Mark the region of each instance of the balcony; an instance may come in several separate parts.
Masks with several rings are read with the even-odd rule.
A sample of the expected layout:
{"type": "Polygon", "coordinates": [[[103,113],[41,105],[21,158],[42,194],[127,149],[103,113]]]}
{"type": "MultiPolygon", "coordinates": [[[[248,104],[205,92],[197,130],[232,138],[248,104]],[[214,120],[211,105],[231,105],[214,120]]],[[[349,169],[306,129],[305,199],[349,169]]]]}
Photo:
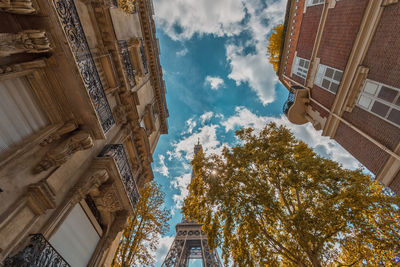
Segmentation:
{"type": "Polygon", "coordinates": [[[131,88],[134,88],[136,85],[135,73],[132,65],[128,47],[127,43],[125,40],[121,40],[120,42],[119,40],[120,51],[121,49],[121,54],[123,61],[123,62],[127,76],[128,82],[131,88]]]}
{"type": "Polygon", "coordinates": [[[5,267],[26,267],[24,266],[37,267],[49,266],[56,267],[71,267],[56,250],[52,246],[44,237],[42,234],[35,234],[30,236],[31,238],[28,244],[24,249],[13,256],[6,259],[3,263],[5,267]]]}
{"type": "Polygon", "coordinates": [[[94,61],[82,26],[80,20],[78,13],[73,0],[53,0],[53,4],[57,12],[58,17],[74,57],[83,82],[85,86],[95,110],[103,131],[106,132],[115,124],[111,110],[94,61]]]}
{"type": "Polygon", "coordinates": [[[289,94],[288,98],[283,107],[283,113],[288,117],[289,121],[295,124],[303,124],[309,122],[306,118],[306,104],[309,100],[308,99],[309,93],[308,89],[304,88],[300,86],[292,86],[289,90],[289,94]]]}
{"type": "Polygon", "coordinates": [[[144,74],[147,74],[148,72],[148,66],[146,57],[145,53],[142,38],[140,41],[140,45],[139,50],[140,48],[140,53],[142,61],[143,66],[145,71],[144,70],[144,74]]]}
{"type": "Polygon", "coordinates": [[[132,171],[124,148],[122,144],[108,144],[104,148],[98,156],[99,157],[110,157],[114,159],[120,174],[126,191],[128,195],[130,202],[134,208],[140,197],[139,193],[132,171]]]}

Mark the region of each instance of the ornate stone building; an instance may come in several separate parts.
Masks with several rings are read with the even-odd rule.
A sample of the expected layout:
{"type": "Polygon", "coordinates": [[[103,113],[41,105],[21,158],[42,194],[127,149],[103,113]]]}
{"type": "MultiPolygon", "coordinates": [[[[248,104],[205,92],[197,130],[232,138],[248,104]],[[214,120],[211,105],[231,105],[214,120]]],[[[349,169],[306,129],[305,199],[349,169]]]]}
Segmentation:
{"type": "Polygon", "coordinates": [[[299,124],[312,123],[317,130],[321,130],[323,135],[333,138],[371,171],[376,175],[376,179],[400,195],[400,31],[400,2],[396,0],[288,0],[284,29],[285,35],[278,74],[280,79],[290,92],[284,107],[284,112],[292,123],[299,124]]]}
{"type": "Polygon", "coordinates": [[[24,262],[31,266],[108,266],[116,248],[119,235],[140,196],[138,190],[145,182],[153,179],[151,164],[154,150],[161,134],[166,134],[168,130],[167,120],[168,114],[165,97],[165,86],[159,61],[159,48],[155,33],[152,0],[136,0],[134,12],[127,14],[117,7],[117,3],[111,0],[0,0],[0,257],[0,261],[6,266],[19,266],[24,262]]]}

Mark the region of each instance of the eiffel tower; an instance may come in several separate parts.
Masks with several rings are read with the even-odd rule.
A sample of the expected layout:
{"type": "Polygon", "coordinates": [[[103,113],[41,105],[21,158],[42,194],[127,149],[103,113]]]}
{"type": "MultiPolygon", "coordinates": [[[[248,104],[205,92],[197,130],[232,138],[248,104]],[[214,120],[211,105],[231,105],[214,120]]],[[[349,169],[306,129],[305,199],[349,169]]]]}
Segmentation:
{"type": "MultiPolygon", "coordinates": [[[[222,267],[219,257],[216,250],[210,251],[207,244],[207,236],[201,229],[202,225],[195,222],[182,219],[182,222],[176,225],[176,236],[162,265],[162,267],[188,267],[190,259],[201,259],[204,267],[222,267]]],[[[199,142],[194,147],[194,155],[197,155],[202,148],[199,142]]],[[[192,171],[192,180],[194,175],[192,171]]]]}

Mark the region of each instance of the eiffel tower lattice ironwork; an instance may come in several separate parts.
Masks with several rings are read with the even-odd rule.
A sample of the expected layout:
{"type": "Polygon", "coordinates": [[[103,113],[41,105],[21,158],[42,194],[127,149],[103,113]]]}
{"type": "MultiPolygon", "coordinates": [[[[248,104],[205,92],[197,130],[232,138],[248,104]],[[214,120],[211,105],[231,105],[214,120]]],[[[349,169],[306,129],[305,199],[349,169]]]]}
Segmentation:
{"type": "MultiPolygon", "coordinates": [[[[176,236],[164,261],[161,267],[188,267],[190,259],[201,259],[204,267],[222,267],[217,251],[210,251],[207,244],[207,236],[201,229],[201,224],[183,219],[182,222],[176,225],[176,236]]],[[[202,148],[199,142],[194,147],[194,154],[196,155],[202,148]]],[[[193,179],[193,172],[192,177],[193,179]]]]}

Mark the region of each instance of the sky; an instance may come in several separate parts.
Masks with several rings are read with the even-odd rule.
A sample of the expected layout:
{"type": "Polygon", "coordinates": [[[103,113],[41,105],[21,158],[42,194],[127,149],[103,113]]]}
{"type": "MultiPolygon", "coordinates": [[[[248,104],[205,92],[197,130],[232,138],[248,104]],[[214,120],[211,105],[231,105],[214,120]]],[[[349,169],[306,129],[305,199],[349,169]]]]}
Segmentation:
{"type": "MultiPolygon", "coordinates": [[[[161,53],[160,58],[167,90],[166,98],[170,116],[168,120],[169,134],[161,136],[153,157],[153,168],[155,179],[166,193],[165,202],[166,207],[171,210],[170,230],[166,235],[161,237],[159,247],[156,253],[156,267],[161,265],[175,236],[175,225],[182,219],[180,210],[184,198],[188,192],[187,188],[191,175],[191,164],[194,144],[200,141],[206,154],[219,153],[224,146],[232,147],[239,143],[234,134],[235,130],[245,127],[262,128],[269,122],[286,125],[296,136],[312,147],[319,155],[341,162],[345,168],[358,168],[361,164],[333,140],[321,136],[321,132],[317,132],[310,123],[303,125],[295,125],[290,123],[283,114],[282,107],[288,96],[288,91],[279,81],[267,57],[268,36],[275,25],[283,22],[287,0],[153,0],[157,33],[161,53]]],[[[197,261],[192,266],[201,266],[197,261]]]]}

